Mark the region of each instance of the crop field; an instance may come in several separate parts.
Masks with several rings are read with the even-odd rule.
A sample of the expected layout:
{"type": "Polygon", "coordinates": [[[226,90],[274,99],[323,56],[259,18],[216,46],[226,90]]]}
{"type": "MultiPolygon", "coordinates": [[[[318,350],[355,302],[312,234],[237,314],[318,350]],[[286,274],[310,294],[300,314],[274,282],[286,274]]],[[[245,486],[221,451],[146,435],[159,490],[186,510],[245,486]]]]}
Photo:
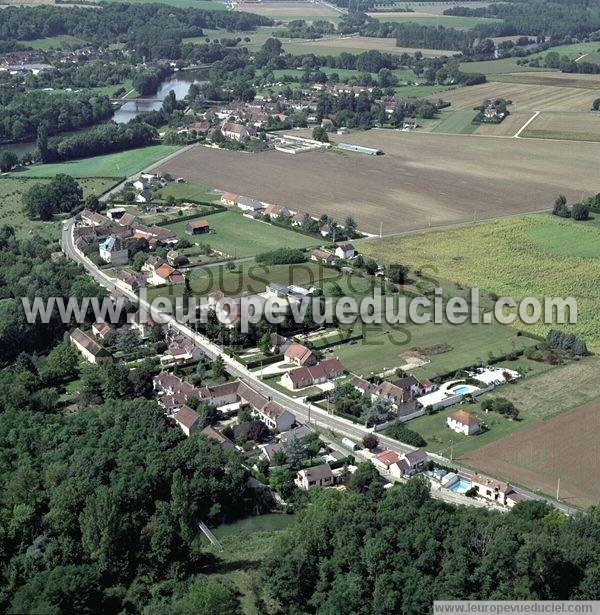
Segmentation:
{"type": "Polygon", "coordinates": [[[181,237],[200,243],[209,245],[214,249],[233,258],[239,258],[251,256],[281,247],[296,248],[302,248],[316,245],[318,241],[306,235],[290,230],[247,218],[236,212],[225,212],[212,215],[207,218],[211,229],[210,233],[193,236],[187,235],[184,230],[188,221],[175,222],[166,226],[181,237]]]}
{"type": "Polygon", "coordinates": [[[521,134],[520,137],[555,139],[568,139],[582,141],[592,141],[596,142],[600,141],[600,115],[596,112],[581,113],[555,112],[543,112],[534,119],[521,134]]]}
{"type": "Polygon", "coordinates": [[[515,350],[520,350],[535,343],[529,338],[517,335],[513,329],[497,324],[476,324],[452,325],[446,322],[442,324],[430,323],[426,324],[390,325],[386,323],[369,325],[357,325],[352,329],[353,333],[363,332],[363,340],[355,344],[344,344],[334,347],[334,353],[348,370],[358,375],[368,376],[372,373],[379,373],[406,365],[412,356],[427,362],[421,367],[411,370],[416,376],[431,378],[472,365],[478,362],[485,362],[489,360],[490,355],[500,356],[515,350]]]}
{"type": "MultiPolygon", "coordinates": [[[[195,8],[209,10],[226,10],[226,4],[223,2],[207,0],[160,0],[160,4],[163,4],[173,6],[177,8],[195,8]]],[[[154,0],[128,0],[128,3],[135,4],[145,4],[154,2],[154,0]]],[[[110,2],[115,2],[119,0],[107,0],[110,2]]]]}
{"type": "Polygon", "coordinates": [[[487,123],[483,123],[478,126],[473,134],[477,135],[500,136],[508,137],[509,136],[514,136],[519,130],[534,114],[532,111],[524,112],[520,112],[512,112],[499,124],[487,123]]]}
{"type": "Polygon", "coordinates": [[[592,90],[596,90],[600,89],[600,75],[590,74],[569,74],[558,72],[545,72],[525,73],[512,73],[496,75],[491,75],[488,79],[489,81],[531,85],[536,85],[562,87],[577,88],[592,90]]]}
{"type": "Polygon", "coordinates": [[[472,121],[477,114],[477,112],[464,110],[466,111],[452,111],[442,113],[442,117],[441,121],[431,132],[435,132],[457,134],[472,134],[476,130],[478,126],[472,122],[472,121]]]}
{"type": "MultiPolygon", "coordinates": [[[[22,200],[24,193],[35,184],[48,182],[50,178],[29,178],[3,175],[0,179],[0,225],[7,224],[14,227],[19,234],[36,231],[42,232],[48,237],[52,236],[55,229],[52,222],[43,222],[31,220],[24,215],[22,200]]],[[[118,180],[102,178],[84,178],[78,180],[83,190],[84,197],[90,194],[100,195],[114,185],[118,180]]]]}
{"type": "Polygon", "coordinates": [[[560,416],[509,435],[479,449],[465,458],[468,463],[513,483],[524,485],[548,495],[555,495],[558,481],[560,477],[560,498],[567,503],[585,508],[600,503],[600,484],[597,479],[597,469],[600,456],[600,400],[584,405],[560,416]]]}
{"type": "MultiPolygon", "coordinates": [[[[397,238],[388,238],[361,242],[361,252],[368,254],[383,262],[402,262],[416,268],[426,267],[437,275],[473,287],[484,288],[501,296],[511,296],[517,301],[526,297],[574,297],[577,302],[577,324],[564,325],[568,330],[583,336],[591,347],[600,347],[600,318],[597,307],[600,301],[600,289],[595,281],[600,273],[600,259],[597,248],[600,237],[600,221],[577,222],[544,214],[503,219],[475,225],[397,238]]],[[[545,336],[551,327],[542,323],[525,325],[517,320],[514,325],[545,336]]]]}
{"type": "Polygon", "coordinates": [[[309,20],[333,18],[339,18],[341,14],[327,6],[310,2],[288,2],[280,1],[272,2],[266,1],[259,4],[255,3],[248,3],[240,2],[235,6],[235,10],[257,14],[283,21],[287,21],[297,19],[304,19],[309,20]]]}
{"type": "Polygon", "coordinates": [[[163,145],[153,145],[142,148],[61,163],[33,165],[25,170],[13,173],[13,177],[52,177],[59,173],[65,173],[77,178],[90,177],[109,177],[120,178],[127,177],[140,171],[179,149],[179,146],[163,145]]]}
{"type": "Polygon", "coordinates": [[[425,13],[409,12],[400,13],[382,12],[369,13],[369,15],[380,21],[399,23],[415,23],[419,25],[434,27],[440,26],[449,27],[464,30],[471,29],[477,25],[484,24],[486,25],[503,22],[501,19],[495,19],[475,17],[452,16],[440,15],[430,15],[425,13]]]}
{"type": "Polygon", "coordinates": [[[599,93],[595,86],[587,88],[578,84],[574,87],[567,87],[556,85],[542,85],[494,82],[489,82],[483,84],[456,89],[445,94],[443,98],[451,103],[454,110],[470,110],[475,106],[481,104],[484,99],[501,97],[513,101],[509,108],[511,113],[515,111],[589,111],[594,99],[598,97],[599,93]]]}
{"type": "MultiPolygon", "coordinates": [[[[415,12],[411,14],[442,15],[447,9],[459,6],[464,6],[464,2],[453,1],[437,2],[428,2],[397,2],[396,5],[400,11],[408,8],[415,12]]],[[[375,6],[376,9],[381,9],[381,13],[388,13],[392,15],[398,15],[398,11],[394,12],[394,8],[388,3],[384,5],[375,6]]],[[[491,2],[468,1],[468,8],[481,8],[489,5],[491,2]]],[[[380,14],[374,11],[373,15],[380,14]]]]}
{"type": "Polygon", "coordinates": [[[457,51],[416,48],[397,47],[395,39],[391,38],[379,38],[371,37],[353,36],[350,37],[322,39],[306,42],[298,42],[284,43],[285,50],[291,53],[301,54],[312,53],[319,55],[338,55],[344,52],[351,53],[361,53],[368,50],[376,50],[391,53],[405,53],[413,54],[418,50],[426,57],[435,57],[444,55],[449,56],[458,55],[457,51]]]}
{"type": "Polygon", "coordinates": [[[362,230],[379,234],[381,222],[386,234],[469,221],[475,216],[480,219],[539,210],[550,206],[557,194],[564,193],[571,201],[581,198],[581,192],[597,193],[596,167],[600,146],[593,143],[546,142],[542,140],[474,138],[470,136],[415,133],[387,130],[371,130],[344,136],[346,142],[381,148],[386,155],[375,157],[355,153],[312,152],[294,156],[273,151],[252,155],[200,147],[189,150],[162,165],[161,170],[194,182],[306,211],[315,215],[326,213],[341,221],[348,215],[354,216],[362,230]]]}

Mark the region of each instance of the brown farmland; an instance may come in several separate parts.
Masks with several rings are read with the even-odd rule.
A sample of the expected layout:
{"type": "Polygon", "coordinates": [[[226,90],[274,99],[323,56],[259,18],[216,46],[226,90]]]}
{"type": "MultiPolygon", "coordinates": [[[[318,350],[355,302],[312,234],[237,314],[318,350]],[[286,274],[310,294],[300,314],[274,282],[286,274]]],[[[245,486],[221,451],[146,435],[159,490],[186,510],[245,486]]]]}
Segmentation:
{"type": "Polygon", "coordinates": [[[354,216],[362,230],[378,234],[382,223],[385,234],[471,221],[474,214],[480,219],[534,211],[550,207],[557,194],[565,194],[570,201],[581,198],[581,193],[597,193],[596,162],[600,153],[600,145],[592,143],[551,142],[539,140],[495,138],[372,130],[345,136],[343,141],[380,148],[386,153],[383,157],[351,153],[318,152],[291,155],[273,151],[253,155],[199,146],[177,156],[162,166],[161,170],[202,184],[307,211],[315,215],[327,213],[342,222],[347,215],[354,216]]]}
{"type": "Polygon", "coordinates": [[[555,496],[558,478],[560,478],[560,497],[567,503],[583,507],[600,503],[600,483],[597,477],[600,458],[600,401],[597,400],[498,440],[479,449],[463,459],[471,465],[500,478],[530,487],[555,496]]]}

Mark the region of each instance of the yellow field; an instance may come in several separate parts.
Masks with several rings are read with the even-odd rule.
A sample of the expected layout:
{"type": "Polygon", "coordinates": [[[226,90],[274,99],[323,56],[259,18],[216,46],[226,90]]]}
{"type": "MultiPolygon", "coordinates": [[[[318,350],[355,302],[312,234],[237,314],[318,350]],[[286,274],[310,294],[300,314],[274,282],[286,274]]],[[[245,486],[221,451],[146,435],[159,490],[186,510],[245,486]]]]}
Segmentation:
{"type": "Polygon", "coordinates": [[[317,18],[340,17],[340,13],[323,5],[307,2],[263,2],[259,4],[241,2],[235,6],[235,10],[243,11],[266,16],[271,18],[284,20],[310,17],[317,18]]]}
{"type": "Polygon", "coordinates": [[[455,110],[470,110],[475,106],[481,104],[484,99],[495,98],[503,98],[513,101],[509,112],[546,111],[588,111],[591,107],[593,100],[599,96],[598,90],[575,87],[568,87],[545,85],[522,84],[498,82],[490,82],[480,85],[462,88],[444,93],[443,98],[451,103],[455,110]]]}
{"type": "Polygon", "coordinates": [[[550,86],[588,89],[600,89],[600,75],[592,74],[584,74],[541,71],[533,73],[522,73],[492,74],[488,75],[488,81],[502,82],[518,84],[550,86]]]}
{"type": "Polygon", "coordinates": [[[473,134],[478,135],[501,136],[514,136],[525,123],[533,116],[533,112],[517,112],[512,113],[499,124],[482,124],[475,130],[473,134]]]}
{"type": "Polygon", "coordinates": [[[544,112],[537,116],[533,122],[529,124],[520,136],[525,137],[556,139],[570,139],[584,141],[600,141],[600,113],[594,112],[569,113],[565,112],[544,112]]]}
{"type": "Polygon", "coordinates": [[[375,50],[392,53],[408,53],[413,54],[418,50],[426,57],[434,57],[444,55],[451,56],[460,53],[456,51],[398,47],[396,45],[395,39],[391,38],[383,38],[352,36],[332,39],[322,39],[306,43],[312,47],[322,48],[325,53],[329,49],[371,50],[375,50]]]}

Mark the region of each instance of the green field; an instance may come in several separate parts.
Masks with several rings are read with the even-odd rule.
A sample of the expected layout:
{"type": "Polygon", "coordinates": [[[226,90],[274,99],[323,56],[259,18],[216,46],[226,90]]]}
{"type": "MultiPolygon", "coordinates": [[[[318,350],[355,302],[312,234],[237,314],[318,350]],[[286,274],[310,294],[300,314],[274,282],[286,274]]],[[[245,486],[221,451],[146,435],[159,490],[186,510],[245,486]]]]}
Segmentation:
{"type": "MultiPolygon", "coordinates": [[[[326,279],[337,277],[337,271],[321,267],[316,262],[307,262],[302,264],[266,266],[244,263],[238,266],[235,271],[230,271],[223,265],[191,270],[189,275],[190,287],[193,294],[199,297],[204,297],[213,290],[217,289],[221,290],[228,296],[239,296],[243,294],[255,294],[265,292],[266,285],[271,282],[284,285],[295,284],[306,286],[321,286],[326,279]]],[[[158,296],[164,295],[164,289],[158,288],[150,288],[148,294],[150,301],[158,296]]],[[[183,286],[169,287],[169,293],[173,296],[180,296],[183,292],[183,286]]]]}
{"type": "Polygon", "coordinates": [[[512,57],[496,60],[492,60],[472,62],[461,62],[460,67],[461,71],[469,73],[481,73],[489,75],[523,72],[532,72],[547,71],[552,70],[541,67],[530,67],[526,65],[520,65],[516,63],[519,58],[512,57]]]}
{"type": "Polygon", "coordinates": [[[221,197],[212,188],[191,182],[182,183],[172,182],[155,192],[159,199],[165,199],[171,196],[177,199],[183,200],[187,199],[195,201],[214,201],[221,197]]]}
{"type": "MultiPolygon", "coordinates": [[[[25,216],[22,203],[23,194],[32,186],[39,183],[48,183],[49,178],[37,179],[4,175],[0,177],[0,225],[6,224],[14,227],[19,234],[23,234],[36,231],[49,238],[54,238],[58,236],[58,227],[56,223],[35,221],[31,220],[25,216]]],[[[84,178],[78,180],[83,189],[84,197],[90,194],[100,195],[114,185],[117,180],[102,178],[84,178]]]]}
{"type": "Polygon", "coordinates": [[[397,16],[381,15],[373,14],[374,18],[380,21],[398,23],[415,23],[419,25],[431,27],[442,26],[448,28],[454,28],[462,30],[470,29],[480,24],[489,25],[496,23],[502,23],[501,19],[474,17],[452,16],[438,15],[440,16],[421,16],[411,17],[409,13],[402,13],[397,16]]]}
{"type": "Polygon", "coordinates": [[[176,222],[167,226],[181,237],[200,243],[206,244],[232,258],[239,258],[252,256],[281,247],[296,248],[303,248],[316,245],[317,241],[311,237],[290,230],[247,218],[237,212],[230,211],[213,215],[207,218],[211,228],[211,232],[206,234],[198,235],[192,238],[184,232],[187,222],[176,222]]]}
{"type": "Polygon", "coordinates": [[[599,367],[598,357],[590,357],[581,361],[569,363],[553,368],[546,364],[538,363],[525,359],[499,364],[523,373],[529,370],[529,374],[514,384],[503,386],[478,398],[476,404],[459,404],[432,414],[411,420],[409,426],[423,436],[428,442],[427,450],[449,456],[451,443],[453,447],[453,454],[455,459],[503,437],[514,431],[524,429],[562,413],[596,398],[600,393],[600,382],[595,376],[599,367]],[[460,408],[474,414],[484,421],[488,428],[486,432],[473,436],[465,436],[449,430],[446,425],[446,417],[460,408]],[[515,421],[509,420],[494,412],[485,413],[480,410],[480,403],[484,398],[505,397],[513,402],[519,411],[519,419],[515,421]]]}
{"type": "MultiPolygon", "coordinates": [[[[195,8],[209,10],[225,10],[227,6],[223,3],[209,0],[160,0],[160,4],[170,5],[179,8],[195,8]]],[[[154,3],[154,0],[128,0],[128,3],[133,4],[143,4],[154,3]]],[[[120,0],[108,0],[108,2],[115,2],[120,0]]]]}
{"type": "MultiPolygon", "coordinates": [[[[427,267],[440,277],[454,280],[462,284],[483,289],[518,300],[528,297],[573,297],[577,300],[578,322],[567,326],[568,330],[581,335],[586,339],[589,346],[598,348],[600,344],[600,288],[597,282],[600,275],[600,260],[597,249],[600,242],[600,223],[596,220],[581,222],[556,217],[549,214],[534,214],[397,238],[386,238],[361,242],[361,251],[374,257],[381,262],[404,262],[416,268],[427,267]]],[[[529,325],[516,321],[515,325],[545,336],[550,326],[540,323],[529,325]]]]}
{"type": "Polygon", "coordinates": [[[64,173],[76,177],[108,177],[123,178],[134,174],[157,162],[178,150],[180,146],[164,145],[153,145],[147,147],[61,163],[37,165],[33,165],[25,170],[12,174],[12,176],[25,177],[51,177],[59,173],[64,173]]]}
{"type": "Polygon", "coordinates": [[[527,58],[532,59],[539,59],[544,58],[547,53],[554,52],[558,53],[561,56],[566,56],[573,59],[588,53],[596,52],[600,50],[600,41],[593,41],[591,42],[585,42],[556,46],[545,51],[533,54],[527,58]]]}
{"type": "Polygon", "coordinates": [[[36,49],[42,50],[44,51],[54,49],[74,49],[86,45],[85,41],[74,36],[68,35],[58,35],[58,36],[36,39],[30,40],[26,42],[27,46],[36,49]]]}
{"type": "Polygon", "coordinates": [[[436,132],[456,134],[472,134],[477,128],[479,126],[472,121],[477,114],[477,111],[461,111],[443,112],[441,115],[441,121],[437,126],[432,129],[432,132],[436,132]]]}
{"type": "Polygon", "coordinates": [[[426,362],[422,367],[411,370],[415,375],[431,378],[479,363],[488,362],[491,355],[502,356],[513,351],[522,349],[535,343],[529,338],[517,335],[513,329],[497,324],[477,324],[451,325],[446,322],[442,324],[429,323],[425,324],[391,325],[385,324],[357,326],[352,331],[364,331],[363,340],[355,344],[346,344],[334,347],[334,353],[351,372],[365,376],[394,369],[408,363],[410,356],[418,355],[426,362]]]}

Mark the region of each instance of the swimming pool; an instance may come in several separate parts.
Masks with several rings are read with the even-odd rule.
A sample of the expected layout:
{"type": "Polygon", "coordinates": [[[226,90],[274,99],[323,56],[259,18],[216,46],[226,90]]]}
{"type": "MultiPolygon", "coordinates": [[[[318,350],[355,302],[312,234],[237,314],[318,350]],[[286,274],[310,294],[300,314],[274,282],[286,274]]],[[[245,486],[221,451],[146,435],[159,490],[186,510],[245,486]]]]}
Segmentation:
{"type": "Polygon", "coordinates": [[[470,489],[472,485],[470,481],[465,479],[461,478],[451,486],[451,490],[455,492],[463,494],[470,489]]]}
{"type": "Polygon", "coordinates": [[[460,384],[451,388],[450,391],[452,394],[463,395],[471,393],[478,390],[476,386],[464,384],[460,384]]]}

